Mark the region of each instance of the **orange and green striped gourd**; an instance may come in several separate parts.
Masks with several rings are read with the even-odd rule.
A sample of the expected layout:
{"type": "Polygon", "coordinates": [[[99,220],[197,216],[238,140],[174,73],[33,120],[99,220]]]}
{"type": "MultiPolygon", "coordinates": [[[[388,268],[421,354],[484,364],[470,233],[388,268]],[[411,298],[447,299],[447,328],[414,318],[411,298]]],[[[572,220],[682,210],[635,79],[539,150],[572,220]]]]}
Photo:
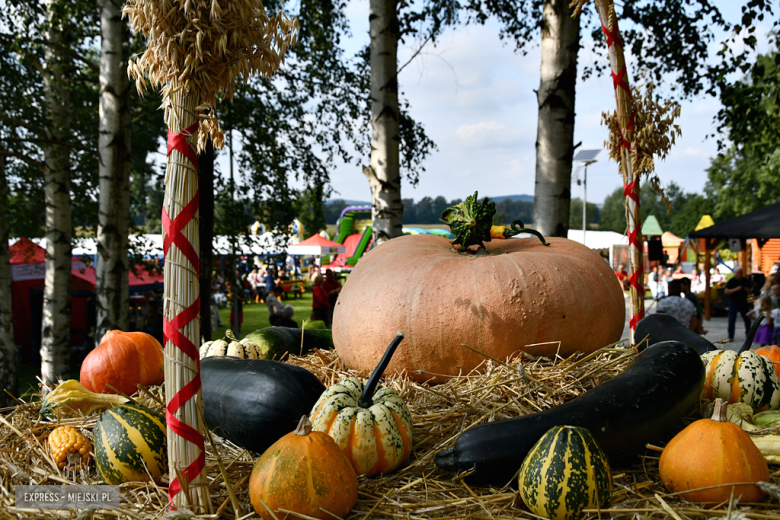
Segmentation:
{"type": "Polygon", "coordinates": [[[154,480],[158,483],[167,469],[167,433],[164,417],[146,408],[132,404],[124,404],[107,410],[99,418],[93,431],[94,443],[93,450],[97,469],[99,474],[107,484],[116,485],[127,482],[154,480]]]}
{"type": "Polygon", "coordinates": [[[409,458],[413,440],[411,415],[405,402],[393,389],[376,385],[397,346],[403,338],[403,333],[399,332],[366,384],[355,378],[349,378],[328,388],[316,403],[311,414],[311,420],[314,430],[323,432],[331,436],[350,462],[358,475],[374,475],[391,472],[409,458]]]}
{"type": "Polygon", "coordinates": [[[729,403],[746,403],[756,411],[780,408],[780,380],[772,362],[768,358],[750,350],[755,332],[763,318],[761,314],[751,328],[743,346],[737,351],[711,351],[701,355],[705,366],[705,381],[701,398],[710,401],[720,398],[729,403]]]}
{"type": "Polygon", "coordinates": [[[583,509],[608,508],[612,498],[612,483],[608,459],[589,431],[585,428],[569,426],[555,426],[542,436],[525,458],[519,472],[519,491],[524,503],[533,514],[553,520],[572,520],[581,516],[583,509]]]}

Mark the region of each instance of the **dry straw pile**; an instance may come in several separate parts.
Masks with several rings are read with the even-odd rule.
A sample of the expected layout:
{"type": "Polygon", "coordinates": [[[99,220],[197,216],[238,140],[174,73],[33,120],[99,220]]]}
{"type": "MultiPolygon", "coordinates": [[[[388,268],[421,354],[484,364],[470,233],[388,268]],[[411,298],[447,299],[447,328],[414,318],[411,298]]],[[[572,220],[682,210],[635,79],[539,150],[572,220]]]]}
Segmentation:
{"type": "Polygon", "coordinates": [[[162,86],[163,104],[166,109],[166,122],[170,126],[170,102],[174,93],[180,90],[198,94],[197,114],[201,120],[198,138],[198,148],[202,150],[210,136],[217,148],[222,148],[224,139],[214,112],[218,93],[232,98],[235,81],[242,75],[245,82],[250,75],[259,74],[270,78],[283,62],[287,48],[295,45],[299,20],[288,18],[281,12],[269,19],[260,0],[128,0],[123,12],[136,32],[141,32],[147,39],[147,51],[128,62],[128,74],[135,79],[139,94],[144,92],[146,76],[152,86],[162,86]]]}
{"type": "MultiPolygon", "coordinates": [[[[415,443],[410,461],[389,475],[370,478],[360,477],[359,502],[347,518],[358,520],[391,518],[442,520],[469,519],[534,518],[524,506],[517,492],[510,486],[495,488],[469,486],[459,476],[439,470],[433,463],[433,457],[440,450],[451,446],[462,431],[475,424],[546,410],[578,396],[619,373],[635,358],[635,352],[617,345],[600,350],[592,356],[553,360],[524,357],[504,366],[487,361],[480,373],[454,378],[444,384],[433,386],[417,383],[405,377],[385,379],[408,402],[414,425],[415,443]],[[524,382],[519,366],[525,370],[531,387],[524,382]]],[[[38,419],[39,403],[28,403],[0,420],[0,518],[24,519],[46,517],[75,518],[75,513],[50,511],[20,511],[14,507],[14,485],[34,483],[55,484],[68,482],[72,477],[56,469],[45,448],[45,438],[55,425],[38,419]]],[[[719,510],[705,510],[665,491],[658,475],[658,453],[649,451],[640,464],[630,468],[613,468],[614,498],[609,511],[588,511],[586,518],[716,518],[720,517],[768,519],[780,517],[780,506],[776,499],[767,498],[760,504],[743,505],[735,502],[719,510]]],[[[256,518],[247,494],[249,474],[257,455],[239,449],[213,434],[213,445],[207,440],[207,476],[215,514],[222,518],[256,518]]],[[[167,491],[152,484],[123,484],[121,510],[100,510],[93,518],[189,518],[187,511],[167,512],[167,491]]],[[[356,373],[345,369],[335,352],[316,352],[304,357],[290,357],[287,361],[312,371],[326,386],[356,373]]],[[[138,399],[152,408],[162,409],[162,389],[155,387],[138,399]]],[[[77,428],[90,438],[95,419],[73,418],[60,421],[77,428]]],[[[100,482],[93,467],[90,472],[75,475],[76,482],[95,484],[100,482]]],[[[773,483],[780,483],[780,472],[774,467],[773,483]]],[[[692,416],[679,425],[678,430],[696,417],[692,416]]],[[[197,518],[215,518],[207,514],[197,518]]]]}

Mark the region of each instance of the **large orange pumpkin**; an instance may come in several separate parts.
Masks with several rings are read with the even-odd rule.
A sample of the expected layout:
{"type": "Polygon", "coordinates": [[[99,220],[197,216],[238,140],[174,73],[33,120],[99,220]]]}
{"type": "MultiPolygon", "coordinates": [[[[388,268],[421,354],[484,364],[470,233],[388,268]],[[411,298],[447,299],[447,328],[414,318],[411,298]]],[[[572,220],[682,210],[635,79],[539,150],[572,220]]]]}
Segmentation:
{"type": "Polygon", "coordinates": [[[755,350],[756,353],[761,355],[767,358],[772,362],[777,373],[780,378],[780,346],[772,345],[774,346],[769,346],[761,347],[755,350]]]}
{"type": "Polygon", "coordinates": [[[249,481],[249,495],[251,503],[258,515],[265,520],[271,520],[287,516],[284,510],[323,520],[331,520],[335,517],[344,518],[352,509],[357,502],[358,484],[356,473],[342,451],[332,438],[324,433],[312,430],[312,425],[304,415],[295,431],[284,436],[266,450],[256,462],[252,470],[249,481]]]}
{"type": "Polygon", "coordinates": [[[340,294],[333,316],[333,339],[336,350],[347,367],[368,373],[384,353],[386,338],[403,329],[406,339],[388,367],[388,373],[406,372],[415,380],[445,381],[447,375],[466,374],[485,360],[481,355],[461,346],[466,344],[501,360],[521,350],[535,355],[566,356],[578,351],[588,353],[620,339],[625,320],[625,298],[619,283],[607,262],[592,250],[576,242],[561,238],[548,238],[550,245],[545,247],[537,238],[493,240],[484,244],[486,249],[475,254],[455,250],[446,238],[430,235],[413,235],[391,239],[363,256],[347,280],[340,294]]]}
{"type": "Polygon", "coordinates": [[[734,488],[734,497],[742,503],[760,501],[766,493],[753,484],[730,486],[726,484],[766,481],[771,477],[767,462],[748,434],[739,426],[726,420],[726,406],[722,399],[717,398],[712,419],[701,419],[691,424],[674,437],[664,449],[659,462],[659,470],[662,482],[672,493],[681,493],[682,497],[694,502],[703,503],[711,507],[721,503],[728,502],[734,488]]]}
{"type": "Polygon", "coordinates": [[[164,355],[160,343],[151,335],[141,332],[127,333],[113,329],[104,335],[98,347],[89,353],[83,361],[80,373],[80,383],[88,390],[98,393],[116,393],[106,385],[110,385],[126,395],[133,395],[137,390],[137,383],[146,386],[160,384],[164,381],[164,355]]]}

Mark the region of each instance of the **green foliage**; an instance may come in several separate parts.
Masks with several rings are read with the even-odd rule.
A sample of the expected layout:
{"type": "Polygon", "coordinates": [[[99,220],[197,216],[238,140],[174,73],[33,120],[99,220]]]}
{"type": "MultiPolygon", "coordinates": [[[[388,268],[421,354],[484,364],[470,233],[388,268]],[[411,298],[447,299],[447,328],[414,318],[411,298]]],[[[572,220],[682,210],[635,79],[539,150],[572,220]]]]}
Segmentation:
{"type": "MultiPolygon", "coordinates": [[[[769,54],[758,56],[743,79],[721,88],[721,101],[723,106],[718,115],[721,151],[708,168],[708,181],[705,189],[709,197],[715,200],[713,218],[717,221],[745,213],[780,200],[780,54],[776,50],[769,54]]],[[[773,42],[775,49],[779,45],[776,37],[773,42]]]]}
{"type": "MultiPolygon", "coordinates": [[[[582,229],[582,212],[583,210],[582,199],[576,198],[571,200],[570,211],[569,228],[580,230],[582,229]]],[[[588,202],[586,216],[588,229],[594,229],[594,224],[599,224],[600,220],[600,211],[597,206],[593,203],[588,202]]]]}

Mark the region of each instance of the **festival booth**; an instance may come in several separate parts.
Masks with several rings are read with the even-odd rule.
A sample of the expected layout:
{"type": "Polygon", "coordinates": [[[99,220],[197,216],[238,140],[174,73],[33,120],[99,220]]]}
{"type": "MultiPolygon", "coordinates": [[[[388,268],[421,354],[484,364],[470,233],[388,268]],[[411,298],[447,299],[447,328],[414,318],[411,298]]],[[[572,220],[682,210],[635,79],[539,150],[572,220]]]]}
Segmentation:
{"type": "MultiPolygon", "coordinates": [[[[704,312],[706,320],[710,318],[711,309],[710,272],[712,254],[720,242],[724,240],[729,240],[729,249],[739,253],[739,262],[745,273],[749,272],[748,268],[747,245],[752,240],[761,252],[766,248],[766,265],[770,270],[764,273],[769,274],[771,267],[776,262],[780,262],[780,254],[775,253],[774,259],[772,255],[774,250],[766,247],[772,240],[775,245],[780,237],[780,202],[776,202],[740,216],[695,231],[690,234],[690,238],[699,239],[700,243],[699,251],[704,253],[705,290],[704,312]]],[[[764,266],[764,261],[759,264],[764,266]]]]}
{"type": "MultiPolygon", "coordinates": [[[[34,357],[41,340],[42,312],[45,266],[45,249],[24,236],[9,247],[11,270],[11,286],[14,342],[22,347],[22,355],[25,361],[31,361],[34,357]]],[[[74,345],[86,343],[88,328],[88,300],[94,293],[95,285],[85,273],[85,263],[75,259],[72,263],[71,277],[71,340],[74,345]]]]}

